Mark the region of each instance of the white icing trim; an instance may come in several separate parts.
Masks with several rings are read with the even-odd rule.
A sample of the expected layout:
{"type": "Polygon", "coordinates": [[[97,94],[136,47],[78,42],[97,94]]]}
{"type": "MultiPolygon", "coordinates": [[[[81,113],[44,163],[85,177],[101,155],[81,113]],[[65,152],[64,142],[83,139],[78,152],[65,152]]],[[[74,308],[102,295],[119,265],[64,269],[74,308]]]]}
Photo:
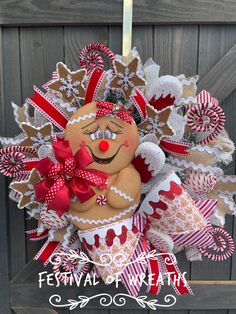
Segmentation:
{"type": "Polygon", "coordinates": [[[166,161],[175,164],[176,164],[181,168],[183,167],[189,169],[187,168],[191,168],[195,170],[199,170],[199,169],[203,172],[209,172],[213,174],[221,175],[223,172],[223,170],[217,167],[207,166],[202,165],[204,164],[196,164],[193,162],[188,162],[185,160],[180,160],[176,158],[172,157],[174,156],[169,156],[166,161]]]}
{"type": "Polygon", "coordinates": [[[138,211],[139,214],[143,215],[147,214],[148,215],[152,215],[154,211],[152,207],[149,204],[150,201],[157,202],[159,201],[159,190],[168,191],[170,190],[170,183],[171,181],[176,183],[179,185],[181,185],[181,181],[179,177],[173,172],[169,174],[165,176],[159,181],[158,181],[152,189],[147,195],[143,201],[138,211]]]}
{"type": "Polygon", "coordinates": [[[62,244],[63,247],[66,248],[68,247],[69,241],[72,234],[72,229],[73,231],[74,226],[75,225],[71,224],[66,228],[66,232],[64,236],[64,242],[62,244]]]}
{"type": "Polygon", "coordinates": [[[181,83],[184,85],[187,85],[188,86],[192,84],[196,84],[198,80],[198,76],[196,79],[196,77],[192,77],[188,79],[185,78],[181,79],[181,83]]]}
{"type": "Polygon", "coordinates": [[[52,102],[58,106],[59,106],[66,110],[67,112],[72,114],[76,112],[77,110],[77,108],[76,107],[71,105],[70,103],[64,102],[61,98],[57,97],[53,94],[49,92],[48,91],[48,95],[47,96],[51,98],[52,102]]]}
{"type": "Polygon", "coordinates": [[[80,123],[78,122],[83,121],[87,119],[94,118],[96,117],[96,113],[89,113],[91,114],[87,114],[83,116],[78,117],[75,119],[69,120],[67,124],[68,125],[72,125],[76,123],[80,123]]]}
{"type": "Polygon", "coordinates": [[[225,183],[229,183],[228,182],[232,183],[236,183],[236,175],[234,176],[230,176],[231,175],[227,176],[220,176],[218,179],[218,181],[225,183]]]}
{"type": "Polygon", "coordinates": [[[211,154],[215,153],[213,154],[217,155],[222,152],[220,149],[213,147],[207,146],[197,145],[192,147],[188,150],[194,151],[195,150],[202,152],[206,152],[205,151],[211,154]]]}
{"type": "Polygon", "coordinates": [[[188,96],[190,97],[184,98],[180,98],[176,103],[177,106],[183,103],[186,104],[188,104],[190,102],[194,104],[198,103],[197,102],[197,101],[196,97],[188,96]]]}
{"type": "Polygon", "coordinates": [[[7,137],[0,137],[0,143],[3,145],[8,145],[10,144],[15,145],[19,144],[28,137],[25,136],[25,134],[21,133],[19,135],[13,138],[7,137]]]}
{"type": "Polygon", "coordinates": [[[119,194],[118,195],[126,200],[129,200],[127,201],[131,202],[135,199],[134,198],[130,196],[118,189],[114,186],[111,186],[110,189],[110,191],[114,192],[115,194],[119,194]]]}
{"type": "Polygon", "coordinates": [[[128,218],[121,221],[116,222],[110,225],[103,226],[99,228],[92,229],[87,231],[78,231],[77,233],[81,241],[82,241],[82,238],[85,238],[88,244],[93,245],[95,242],[94,236],[98,234],[100,238],[105,238],[107,234],[108,229],[110,229],[114,230],[116,236],[117,234],[117,236],[121,235],[122,231],[122,226],[126,226],[127,229],[130,230],[132,229],[132,218],[128,218]]]}
{"type": "Polygon", "coordinates": [[[218,192],[218,193],[233,197],[235,194],[236,196],[236,191],[231,191],[233,192],[218,189],[215,190],[214,188],[214,191],[218,192]]]}
{"type": "Polygon", "coordinates": [[[229,206],[229,208],[232,213],[232,214],[236,215],[236,207],[234,201],[230,199],[228,195],[220,194],[217,195],[223,200],[225,204],[229,206]]]}
{"type": "MultiPolygon", "coordinates": [[[[20,128],[21,126],[21,122],[19,120],[19,116],[18,111],[20,108],[18,105],[13,102],[11,102],[11,103],[13,110],[14,117],[16,122],[19,126],[20,128]]],[[[26,120],[26,121],[23,122],[29,122],[29,120],[28,107],[29,107],[27,103],[25,103],[24,105],[23,103],[24,112],[26,120]]]]}
{"type": "Polygon", "coordinates": [[[134,210],[138,207],[139,204],[135,204],[129,208],[125,210],[119,214],[109,218],[101,219],[97,220],[91,219],[78,218],[78,217],[71,214],[65,214],[65,216],[69,219],[75,220],[77,222],[92,224],[96,224],[94,225],[101,224],[110,223],[115,221],[128,213],[134,210]]]}
{"type": "Polygon", "coordinates": [[[50,229],[48,233],[48,241],[53,241],[55,237],[54,235],[56,231],[57,230],[51,229],[50,229]]]}
{"type": "Polygon", "coordinates": [[[41,233],[46,229],[43,223],[41,222],[40,222],[38,227],[37,230],[38,233],[41,233]]]}
{"type": "Polygon", "coordinates": [[[135,157],[136,157],[141,154],[142,160],[143,158],[145,164],[148,166],[148,171],[152,172],[152,176],[156,176],[163,167],[165,163],[165,155],[162,149],[157,145],[151,142],[142,142],[138,147],[135,153],[135,157]]]}

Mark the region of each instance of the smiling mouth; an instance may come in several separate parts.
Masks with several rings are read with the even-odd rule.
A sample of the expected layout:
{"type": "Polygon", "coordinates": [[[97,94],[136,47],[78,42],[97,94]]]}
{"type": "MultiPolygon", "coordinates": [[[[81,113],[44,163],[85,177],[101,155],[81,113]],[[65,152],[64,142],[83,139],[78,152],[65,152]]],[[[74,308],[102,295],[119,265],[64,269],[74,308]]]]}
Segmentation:
{"type": "Polygon", "coordinates": [[[118,153],[120,149],[123,145],[123,144],[121,145],[120,146],[114,155],[110,157],[106,158],[100,158],[96,156],[88,145],[87,146],[89,149],[92,155],[93,159],[96,163],[103,164],[107,164],[111,163],[118,153]]]}

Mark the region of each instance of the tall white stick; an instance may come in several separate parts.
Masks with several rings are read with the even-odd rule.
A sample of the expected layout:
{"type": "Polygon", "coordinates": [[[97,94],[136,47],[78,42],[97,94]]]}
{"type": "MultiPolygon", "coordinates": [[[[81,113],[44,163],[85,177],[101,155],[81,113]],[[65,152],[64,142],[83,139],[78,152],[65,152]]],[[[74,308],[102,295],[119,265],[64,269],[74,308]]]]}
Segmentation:
{"type": "Polygon", "coordinates": [[[127,56],[131,50],[132,40],[132,25],[133,5],[133,0],[123,0],[123,27],[122,46],[122,54],[123,56],[127,56]]]}

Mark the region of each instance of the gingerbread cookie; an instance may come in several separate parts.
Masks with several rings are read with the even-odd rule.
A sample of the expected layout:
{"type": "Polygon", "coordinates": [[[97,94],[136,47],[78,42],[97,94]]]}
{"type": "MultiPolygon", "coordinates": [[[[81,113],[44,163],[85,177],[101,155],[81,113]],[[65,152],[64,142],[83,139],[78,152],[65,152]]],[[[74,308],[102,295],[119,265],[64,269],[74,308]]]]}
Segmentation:
{"type": "Polygon", "coordinates": [[[140,201],[140,176],[131,163],[138,145],[138,130],[135,123],[127,111],[121,106],[107,102],[93,102],[82,107],[73,115],[67,125],[65,132],[65,139],[69,141],[73,154],[81,147],[86,147],[93,159],[93,162],[87,166],[87,169],[96,169],[108,173],[110,176],[107,183],[107,189],[94,188],[95,195],[87,201],[82,203],[77,200],[72,201],[67,217],[80,229],[85,230],[120,220],[132,216],[140,201]]]}

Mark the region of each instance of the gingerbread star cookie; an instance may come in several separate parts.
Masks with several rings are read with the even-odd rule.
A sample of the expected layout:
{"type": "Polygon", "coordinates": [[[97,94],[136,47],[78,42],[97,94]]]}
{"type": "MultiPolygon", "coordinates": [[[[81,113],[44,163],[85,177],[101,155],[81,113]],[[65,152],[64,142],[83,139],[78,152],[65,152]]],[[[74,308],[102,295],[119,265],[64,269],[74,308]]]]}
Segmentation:
{"type": "Polygon", "coordinates": [[[31,172],[29,177],[28,180],[24,181],[16,182],[12,182],[9,187],[20,194],[20,198],[18,203],[18,207],[21,209],[28,205],[35,203],[37,203],[36,199],[35,198],[34,185],[38,182],[40,181],[40,176],[38,172],[34,169],[31,172]]]}
{"type": "Polygon", "coordinates": [[[137,88],[138,87],[145,87],[145,85],[146,81],[138,75],[137,71],[139,59],[136,56],[131,62],[126,65],[122,62],[118,60],[114,60],[114,64],[115,74],[113,78],[110,83],[110,87],[113,89],[120,89],[122,90],[124,94],[126,99],[128,100],[132,93],[133,89],[137,88]]]}
{"type": "Polygon", "coordinates": [[[171,127],[168,122],[168,120],[172,110],[170,107],[168,107],[160,111],[155,110],[152,106],[148,105],[147,104],[146,110],[147,108],[147,119],[139,125],[139,131],[142,136],[144,136],[148,134],[152,134],[156,136],[159,142],[161,138],[170,137],[174,135],[175,133],[173,129],[171,127]]]}
{"type": "Polygon", "coordinates": [[[21,123],[21,127],[27,137],[19,144],[22,146],[31,146],[36,149],[43,145],[46,145],[52,142],[52,125],[51,123],[47,123],[45,124],[41,127],[35,127],[27,123],[21,123]]]}
{"type": "Polygon", "coordinates": [[[65,101],[71,103],[74,99],[79,98],[84,98],[85,94],[85,88],[84,90],[83,80],[86,73],[86,69],[81,69],[77,71],[73,72],[70,71],[66,66],[66,65],[61,62],[57,63],[57,70],[59,77],[56,81],[53,82],[48,85],[48,88],[52,90],[60,93],[65,101]]]}

